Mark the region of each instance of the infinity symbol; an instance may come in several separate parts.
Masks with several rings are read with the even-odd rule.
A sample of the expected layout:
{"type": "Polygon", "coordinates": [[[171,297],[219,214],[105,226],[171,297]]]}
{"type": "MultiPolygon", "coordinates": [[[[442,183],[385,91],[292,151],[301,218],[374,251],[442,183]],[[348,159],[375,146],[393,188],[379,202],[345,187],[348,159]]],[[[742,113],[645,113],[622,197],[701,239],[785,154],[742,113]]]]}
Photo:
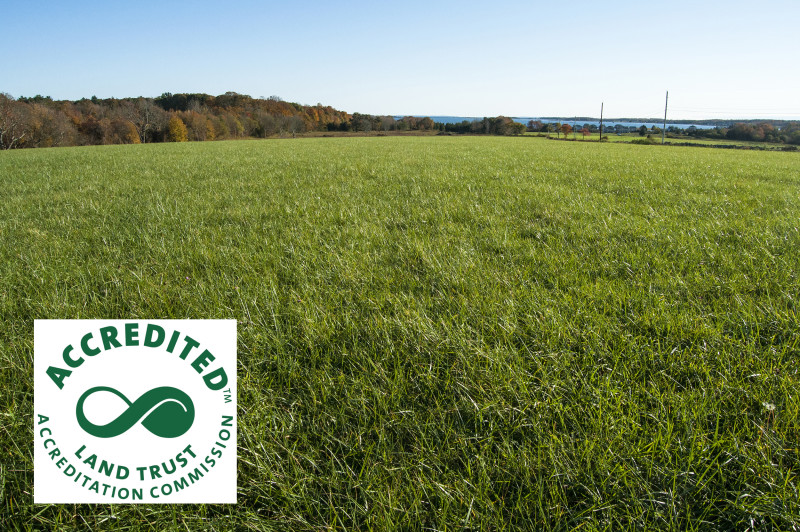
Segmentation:
{"type": "Polygon", "coordinates": [[[80,398],[76,407],[76,414],[79,425],[88,433],[99,438],[109,438],[119,436],[128,430],[141,420],[142,425],[154,435],[164,438],[172,438],[180,436],[187,432],[193,423],[195,414],[193,402],[189,396],[181,390],[171,387],[158,387],[147,392],[132,403],[121,393],[114,388],[99,386],[87,390],[80,398]],[[111,392],[123,400],[129,407],[116,418],[106,425],[97,425],[89,421],[86,417],[83,410],[84,402],[90,395],[102,391],[111,392]]]}

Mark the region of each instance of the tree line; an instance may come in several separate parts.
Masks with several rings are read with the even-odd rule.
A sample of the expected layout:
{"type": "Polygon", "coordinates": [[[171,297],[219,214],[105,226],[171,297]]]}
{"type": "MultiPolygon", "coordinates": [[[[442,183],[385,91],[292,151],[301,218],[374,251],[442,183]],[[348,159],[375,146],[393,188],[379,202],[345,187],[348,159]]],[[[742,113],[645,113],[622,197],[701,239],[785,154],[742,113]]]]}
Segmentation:
{"type": "Polygon", "coordinates": [[[800,145],[800,123],[794,121],[777,126],[767,122],[746,123],[742,122],[735,123],[728,128],[703,129],[690,127],[685,131],[687,135],[700,138],[721,139],[723,138],[733,140],[778,143],[800,145]]]}
{"type": "Polygon", "coordinates": [[[0,149],[43,147],[217,140],[221,139],[262,138],[278,135],[293,135],[310,131],[362,131],[433,130],[438,127],[430,118],[378,116],[356,113],[352,114],[319,104],[311,106],[285,101],[278,97],[258,98],[232,92],[216,96],[199,93],[164,94],[155,98],[86,98],[75,101],[57,100],[44,96],[14,98],[7,94],[0,94],[0,149]]]}
{"type": "MultiPolygon", "coordinates": [[[[737,122],[728,126],[719,126],[711,128],[701,128],[691,125],[685,129],[672,125],[668,125],[665,132],[667,137],[683,137],[687,136],[700,139],[726,139],[731,140],[765,142],[780,144],[800,145],[800,122],[796,121],[753,121],[749,122],[737,122]]],[[[543,122],[539,120],[530,120],[526,125],[526,130],[530,132],[557,133],[557,135],[582,134],[584,137],[589,134],[598,132],[598,125],[590,123],[586,123],[581,126],[576,123],[574,128],[568,124],[557,122],[543,122]]],[[[619,134],[637,133],[642,137],[653,135],[661,135],[663,129],[656,126],[647,127],[643,125],[639,126],[632,125],[628,126],[618,123],[613,126],[606,126],[603,132],[619,134]]]]}
{"type": "Polygon", "coordinates": [[[457,123],[452,123],[442,124],[441,130],[447,132],[466,134],[509,135],[521,135],[527,130],[524,124],[516,122],[509,117],[501,116],[495,117],[484,117],[482,120],[464,121],[457,123]]]}
{"type": "MultiPolygon", "coordinates": [[[[85,98],[75,101],[57,100],[44,96],[14,98],[8,94],[0,93],[0,149],[63,146],[216,140],[220,139],[263,138],[279,135],[294,135],[311,131],[387,132],[392,131],[437,131],[441,133],[503,135],[518,135],[526,132],[554,132],[558,136],[584,136],[597,131],[597,126],[588,123],[574,128],[568,124],[533,121],[523,124],[503,116],[453,123],[434,122],[430,117],[405,116],[401,118],[355,113],[351,114],[320,104],[312,106],[285,101],[278,97],[257,98],[233,92],[216,96],[200,93],[165,93],[155,98],[85,98]]],[[[682,135],[703,138],[760,141],[800,145],[800,122],[773,123],[765,121],[736,123],[729,127],[679,129],[674,126],[667,127],[667,134],[682,135]]],[[[649,130],[617,124],[605,131],[620,133],[639,131],[642,135],[661,132],[656,127],[649,130]]]]}

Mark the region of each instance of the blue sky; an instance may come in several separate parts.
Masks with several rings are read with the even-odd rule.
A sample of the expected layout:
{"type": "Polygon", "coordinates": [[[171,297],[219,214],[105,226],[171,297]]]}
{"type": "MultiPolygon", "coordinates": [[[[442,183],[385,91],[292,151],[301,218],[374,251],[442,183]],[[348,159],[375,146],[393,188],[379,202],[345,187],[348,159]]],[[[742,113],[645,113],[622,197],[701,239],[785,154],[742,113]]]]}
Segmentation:
{"type": "Polygon", "coordinates": [[[349,112],[475,116],[598,116],[601,100],[607,117],[663,117],[664,92],[670,90],[670,118],[732,118],[767,117],[800,119],[800,42],[796,35],[800,12],[800,1],[671,1],[473,2],[469,1],[337,2],[146,2],[14,2],[0,0],[0,31],[5,46],[0,58],[0,90],[16,97],[43,94],[55,98],[156,96],[164,92],[202,92],[213,94],[234,91],[258,97],[275,95],[305,104],[323,103],[349,112]]]}

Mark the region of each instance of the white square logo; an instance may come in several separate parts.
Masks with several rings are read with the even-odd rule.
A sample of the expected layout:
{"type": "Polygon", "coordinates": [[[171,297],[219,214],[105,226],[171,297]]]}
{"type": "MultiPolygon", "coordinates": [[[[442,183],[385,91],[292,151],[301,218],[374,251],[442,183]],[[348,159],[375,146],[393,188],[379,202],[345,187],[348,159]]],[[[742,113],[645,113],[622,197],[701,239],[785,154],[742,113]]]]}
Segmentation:
{"type": "Polygon", "coordinates": [[[236,503],[237,487],[236,320],[35,320],[34,331],[34,503],[236,503]]]}

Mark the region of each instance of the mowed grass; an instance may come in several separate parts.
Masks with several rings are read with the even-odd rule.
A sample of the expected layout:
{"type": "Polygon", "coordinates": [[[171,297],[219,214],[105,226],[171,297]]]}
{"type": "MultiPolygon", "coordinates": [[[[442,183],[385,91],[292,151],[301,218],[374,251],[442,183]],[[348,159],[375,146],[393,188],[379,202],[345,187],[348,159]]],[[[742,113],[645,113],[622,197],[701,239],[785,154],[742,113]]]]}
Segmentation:
{"type": "Polygon", "coordinates": [[[800,155],[792,153],[763,153],[616,144],[552,142],[534,138],[418,138],[309,139],[25,150],[0,154],[0,529],[217,530],[425,529],[440,530],[797,529],[800,525],[800,333],[796,305],[800,284],[800,155]],[[237,318],[239,325],[239,504],[234,506],[32,505],[33,320],[47,318],[237,318]]]}

